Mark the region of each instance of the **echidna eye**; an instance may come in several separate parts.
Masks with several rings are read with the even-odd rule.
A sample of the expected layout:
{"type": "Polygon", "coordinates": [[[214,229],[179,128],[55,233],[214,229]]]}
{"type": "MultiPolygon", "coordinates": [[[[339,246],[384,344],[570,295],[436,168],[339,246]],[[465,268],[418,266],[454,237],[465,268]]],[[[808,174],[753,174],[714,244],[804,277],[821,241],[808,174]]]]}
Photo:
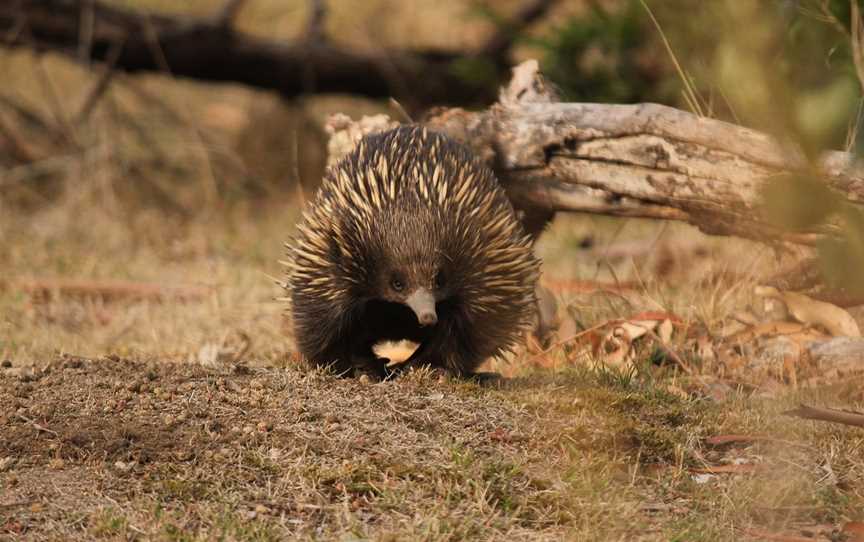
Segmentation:
{"type": "Polygon", "coordinates": [[[403,290],[404,286],[403,282],[397,277],[394,277],[391,281],[391,286],[394,290],[398,292],[403,290]]]}
{"type": "Polygon", "coordinates": [[[437,288],[443,288],[446,282],[445,278],[444,273],[439,271],[436,275],[435,278],[435,287],[437,288]]]}

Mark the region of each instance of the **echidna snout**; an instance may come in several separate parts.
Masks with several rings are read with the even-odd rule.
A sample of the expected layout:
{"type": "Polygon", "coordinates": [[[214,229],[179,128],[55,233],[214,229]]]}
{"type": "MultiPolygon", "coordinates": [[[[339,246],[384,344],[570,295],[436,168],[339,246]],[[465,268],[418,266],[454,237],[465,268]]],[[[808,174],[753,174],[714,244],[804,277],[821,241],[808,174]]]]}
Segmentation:
{"type": "Polygon", "coordinates": [[[418,321],[421,326],[431,326],[437,323],[437,315],[435,307],[435,298],[431,291],[424,288],[419,288],[405,298],[405,304],[414,311],[418,321]]]}

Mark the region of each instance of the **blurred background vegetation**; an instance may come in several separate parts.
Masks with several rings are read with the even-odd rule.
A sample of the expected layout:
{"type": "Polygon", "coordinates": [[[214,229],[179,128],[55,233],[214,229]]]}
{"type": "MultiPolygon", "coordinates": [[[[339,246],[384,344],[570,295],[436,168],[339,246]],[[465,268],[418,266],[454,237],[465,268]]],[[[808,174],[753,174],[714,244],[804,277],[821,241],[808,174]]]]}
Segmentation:
{"type": "MultiPolygon", "coordinates": [[[[0,214],[6,217],[3,227],[24,226],[33,214],[62,211],[75,219],[98,214],[131,227],[153,213],[172,223],[213,219],[268,207],[283,212],[287,204],[312,193],[324,169],[326,136],[321,126],[333,111],[356,116],[381,112],[397,115],[388,102],[345,95],[312,94],[292,99],[239,85],[204,83],[163,74],[116,74],[95,103],[89,101],[102,69],[49,52],[0,48],[0,66],[5,80],[0,92],[0,214]]],[[[696,3],[685,0],[560,0],[539,20],[516,33],[511,63],[534,56],[566,100],[623,103],[653,101],[768,131],[812,159],[825,149],[858,149],[864,65],[857,0],[722,0],[696,3]]],[[[524,1],[459,0],[455,2],[372,0],[364,2],[329,1],[324,31],[329,40],[354,48],[372,50],[468,50],[478,47],[496,31],[507,30],[524,1]]],[[[785,228],[807,230],[824,223],[842,223],[843,236],[822,246],[829,270],[842,282],[858,284],[854,273],[838,276],[836,270],[857,269],[864,265],[862,218],[857,209],[830,194],[809,174],[777,180],[768,191],[766,212],[785,228]]],[[[245,5],[236,23],[239,30],[272,39],[296,40],[309,17],[309,1],[253,0],[245,5]]],[[[482,55],[453,62],[450,70],[491,95],[509,77],[508,66],[482,55]]],[[[209,17],[221,7],[222,1],[113,0],[110,5],[194,17],[209,17]]]]}
{"type": "MultiPolygon", "coordinates": [[[[311,95],[286,101],[274,94],[225,84],[207,84],[161,75],[118,75],[95,105],[82,103],[99,72],[54,54],[2,48],[0,58],[5,81],[0,96],[0,191],[5,209],[39,209],[71,196],[95,195],[103,208],[154,207],[179,216],[189,216],[217,205],[269,201],[314,187],[323,167],[321,120],[334,110],[355,114],[390,111],[385,103],[342,96],[311,95]]],[[[802,145],[809,155],[825,148],[848,148],[855,138],[860,98],[851,0],[732,0],[695,4],[682,0],[561,0],[537,23],[518,32],[512,61],[535,56],[566,100],[627,103],[651,100],[767,130],[802,145]]],[[[337,42],[360,48],[465,50],[479,45],[494,31],[507,28],[508,21],[524,2],[467,0],[451,2],[377,0],[363,3],[329,2],[324,33],[337,42]]],[[[304,31],[309,3],[256,0],[244,7],[237,22],[238,29],[268,38],[291,40],[304,31]]],[[[453,63],[452,71],[491,93],[508,77],[508,69],[483,56],[453,63]]],[[[218,11],[221,1],[209,0],[176,3],[157,0],[113,1],[113,5],[202,18],[218,11]]]]}

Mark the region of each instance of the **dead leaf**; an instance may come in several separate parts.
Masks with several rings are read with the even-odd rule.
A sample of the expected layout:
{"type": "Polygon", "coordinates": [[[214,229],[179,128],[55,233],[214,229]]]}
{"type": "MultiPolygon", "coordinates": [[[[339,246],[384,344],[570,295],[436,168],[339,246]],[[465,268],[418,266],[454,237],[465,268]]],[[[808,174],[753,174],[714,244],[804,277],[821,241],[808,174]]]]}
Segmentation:
{"type": "Polygon", "coordinates": [[[864,542],[864,522],[854,521],[846,523],[840,531],[846,536],[845,540],[848,542],[864,542]]]}
{"type": "Polygon", "coordinates": [[[656,320],[631,320],[618,323],[613,329],[613,333],[617,332],[617,336],[622,336],[621,331],[625,332],[630,342],[631,342],[641,337],[651,331],[657,328],[660,322],[656,320]]]}
{"type": "Polygon", "coordinates": [[[861,337],[860,330],[856,322],[848,312],[832,304],[812,299],[805,295],[794,292],[782,292],[773,287],[758,286],[755,293],[761,297],[769,297],[779,299],[784,302],[791,316],[802,323],[822,326],[833,336],[861,337]]]}

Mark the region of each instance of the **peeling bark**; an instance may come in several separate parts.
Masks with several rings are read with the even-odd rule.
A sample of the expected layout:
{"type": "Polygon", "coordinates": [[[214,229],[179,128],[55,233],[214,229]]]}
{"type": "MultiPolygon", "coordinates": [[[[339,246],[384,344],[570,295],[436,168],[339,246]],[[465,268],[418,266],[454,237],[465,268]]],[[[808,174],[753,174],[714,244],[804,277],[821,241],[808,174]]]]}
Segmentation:
{"type": "MultiPolygon", "coordinates": [[[[787,232],[766,221],[761,211],[761,194],[766,183],[774,177],[811,170],[802,156],[793,149],[785,148],[769,135],[719,120],[704,118],[666,106],[651,103],[630,105],[575,103],[557,103],[546,88],[533,60],[518,66],[510,86],[502,90],[500,102],[482,112],[470,112],[458,109],[439,110],[426,119],[425,123],[469,144],[491,164],[518,208],[597,213],[609,215],[685,221],[710,234],[732,235],[768,242],[785,241],[809,245],[838,230],[832,225],[799,232],[787,232]]],[[[816,167],[816,174],[850,204],[864,202],[864,170],[845,152],[827,152],[816,167]]]]}
{"type": "MultiPolygon", "coordinates": [[[[814,173],[847,202],[856,206],[864,202],[864,170],[849,153],[826,152],[814,170],[796,150],[783,146],[767,134],[714,119],[703,118],[669,107],[651,103],[627,105],[557,102],[553,91],[540,76],[536,61],[528,61],[516,67],[512,81],[502,90],[498,103],[484,111],[474,112],[456,108],[437,109],[422,122],[467,144],[493,168],[516,206],[528,216],[551,216],[553,212],[564,211],[689,222],[708,234],[731,235],[770,243],[787,242],[809,245],[838,231],[835,225],[823,225],[808,231],[788,232],[768,222],[761,211],[763,187],[772,179],[795,173],[814,173]]],[[[351,122],[341,115],[329,126],[335,140],[341,141],[338,150],[331,147],[331,161],[364,133],[386,129],[394,124],[385,117],[351,122]]],[[[544,221],[533,220],[527,229],[536,236],[544,221]]]]}

